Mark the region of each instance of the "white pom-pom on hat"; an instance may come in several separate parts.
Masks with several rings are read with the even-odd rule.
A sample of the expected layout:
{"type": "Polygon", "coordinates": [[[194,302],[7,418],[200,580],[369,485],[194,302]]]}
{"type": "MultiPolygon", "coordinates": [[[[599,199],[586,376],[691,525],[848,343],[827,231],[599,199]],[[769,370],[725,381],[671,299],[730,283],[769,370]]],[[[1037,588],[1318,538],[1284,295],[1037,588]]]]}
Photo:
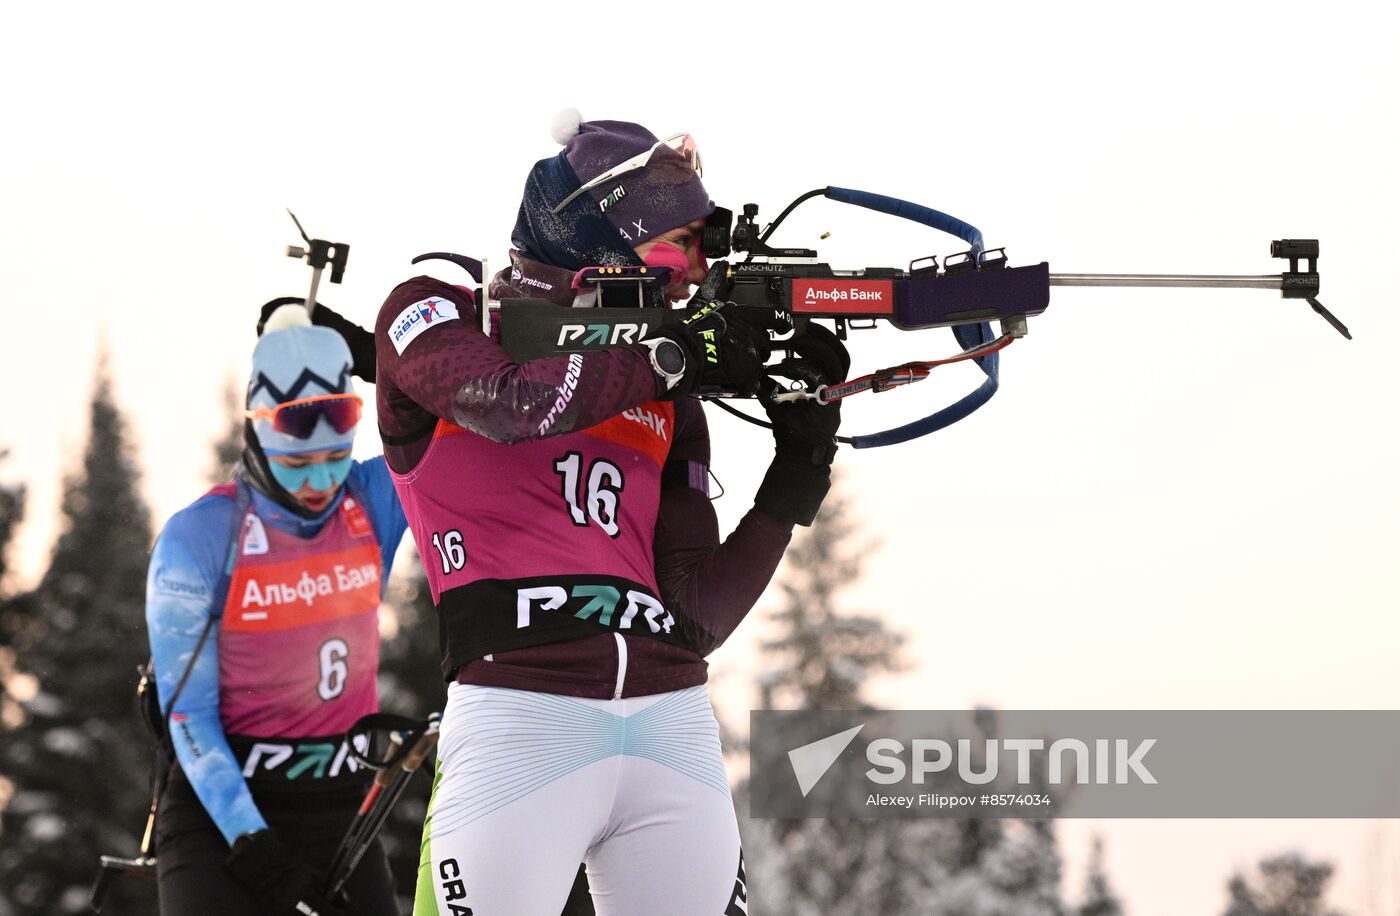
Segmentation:
{"type": "Polygon", "coordinates": [[[308,327],[313,326],[304,305],[294,304],[287,304],[276,309],[268,319],[263,328],[264,334],[293,327],[308,327]]]}
{"type": "Polygon", "coordinates": [[[555,115],[551,123],[551,135],[554,140],[561,145],[567,145],[578,135],[580,126],[582,120],[580,112],[575,108],[566,108],[555,115]]]}

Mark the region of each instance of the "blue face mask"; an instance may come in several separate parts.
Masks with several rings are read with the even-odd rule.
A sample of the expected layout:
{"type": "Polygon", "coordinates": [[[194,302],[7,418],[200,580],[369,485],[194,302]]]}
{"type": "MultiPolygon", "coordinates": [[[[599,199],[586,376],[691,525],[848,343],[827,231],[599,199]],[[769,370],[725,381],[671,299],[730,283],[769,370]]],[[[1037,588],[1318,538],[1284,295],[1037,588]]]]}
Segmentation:
{"type": "Polygon", "coordinates": [[[313,489],[323,491],[338,488],[349,475],[353,459],[349,456],[337,461],[325,461],[294,468],[284,466],[272,460],[267,463],[276,482],[289,493],[295,493],[308,483],[313,489]]]}

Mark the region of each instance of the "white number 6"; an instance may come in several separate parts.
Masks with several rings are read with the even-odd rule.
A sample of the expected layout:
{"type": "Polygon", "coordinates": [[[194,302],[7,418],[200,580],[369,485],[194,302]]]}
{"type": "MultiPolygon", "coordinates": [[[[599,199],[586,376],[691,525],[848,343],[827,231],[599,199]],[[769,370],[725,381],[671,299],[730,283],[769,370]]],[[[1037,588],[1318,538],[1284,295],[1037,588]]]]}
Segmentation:
{"type": "Polygon", "coordinates": [[[320,679],[317,689],[321,699],[327,701],[334,699],[344,691],[348,677],[348,663],[349,649],[346,642],[339,638],[332,638],[324,643],[319,649],[320,679]]]}

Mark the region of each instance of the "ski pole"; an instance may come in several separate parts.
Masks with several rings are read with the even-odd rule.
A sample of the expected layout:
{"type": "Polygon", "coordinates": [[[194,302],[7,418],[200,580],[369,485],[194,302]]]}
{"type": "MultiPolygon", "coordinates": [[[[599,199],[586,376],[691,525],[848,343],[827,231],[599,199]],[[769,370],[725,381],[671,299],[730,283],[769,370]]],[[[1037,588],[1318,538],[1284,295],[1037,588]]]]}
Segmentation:
{"type": "Polygon", "coordinates": [[[390,812],[406,788],[408,782],[436,745],[441,715],[434,712],[429,718],[426,727],[398,765],[377,770],[374,782],[367,794],[333,859],[327,885],[329,895],[333,898],[339,894],[385,823],[390,812]]]}
{"type": "Polygon", "coordinates": [[[354,724],[346,735],[352,757],[359,763],[376,771],[376,779],[355,815],[327,870],[328,875],[339,874],[348,854],[363,830],[370,810],[382,790],[377,780],[379,774],[392,768],[410,748],[404,745],[411,740],[416,743],[417,737],[425,732],[430,724],[387,713],[375,713],[362,717],[354,724]],[[386,735],[389,746],[381,749],[381,743],[376,736],[381,734],[386,735]],[[363,752],[357,743],[362,739],[363,752]]]}
{"type": "MultiPolygon", "coordinates": [[[[409,750],[405,745],[407,741],[414,741],[427,730],[428,724],[390,713],[372,713],[361,717],[346,735],[346,741],[350,746],[350,755],[362,766],[375,770],[375,776],[392,768],[409,750]],[[381,748],[378,734],[384,734],[391,747],[381,748]],[[364,745],[363,752],[358,746],[362,739],[364,745]]],[[[378,783],[372,783],[368,792],[333,856],[326,874],[339,874],[347,855],[363,829],[368,813],[380,791],[378,783]]]]}

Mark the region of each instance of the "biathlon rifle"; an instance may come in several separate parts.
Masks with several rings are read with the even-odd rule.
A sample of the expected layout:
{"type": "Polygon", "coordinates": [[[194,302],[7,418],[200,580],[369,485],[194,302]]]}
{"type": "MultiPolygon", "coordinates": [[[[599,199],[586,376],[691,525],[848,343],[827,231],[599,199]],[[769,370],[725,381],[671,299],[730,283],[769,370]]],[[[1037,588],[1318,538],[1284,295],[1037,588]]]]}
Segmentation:
{"type": "MultiPolygon", "coordinates": [[[[778,361],[768,364],[769,374],[794,380],[793,387],[775,396],[783,400],[811,398],[826,404],[865,391],[879,392],[922,380],[937,366],[972,359],[987,376],[982,386],[961,400],[921,420],[879,433],[843,438],[859,449],[894,444],[931,433],[963,418],[989,400],[997,388],[999,351],[1028,332],[1028,319],[1047,310],[1051,286],[1278,288],[1285,299],[1304,299],[1348,340],[1350,331],[1319,302],[1318,240],[1288,239],[1271,242],[1270,256],[1288,260],[1289,270],[1272,275],[1052,274],[1047,263],[1012,268],[1003,248],[986,249],[979,229],[944,213],[893,197],[829,186],[801,195],[760,232],[757,204],[746,204],[736,223],[731,212],[718,207],[702,229],[702,250],[711,260],[744,253],[745,261],[716,261],[685,308],[637,309],[639,305],[663,305],[671,269],[637,266],[584,268],[572,280],[579,293],[594,291],[598,307],[580,311],[533,298],[490,302],[478,289],[484,329],[489,330],[490,314],[497,313],[502,345],[516,361],[636,343],[653,335],[656,326],[680,322],[695,310],[716,301],[730,303],[724,312],[769,332],[778,361]],[[933,256],[916,259],[906,269],[882,267],[840,271],[821,261],[815,249],[772,247],[768,239],[798,204],[819,196],[921,223],[963,239],[969,249],[939,261],[933,256]],[[962,350],[943,359],[908,362],[835,384],[812,384],[792,345],[815,320],[832,320],[838,336],[885,321],[904,331],[950,326],[962,350]]],[[[467,268],[482,285],[486,274],[480,261],[436,252],[416,259],[447,258],[467,268]]],[[[721,398],[753,396],[752,392],[705,390],[701,396],[721,398]]]]}
{"type": "Polygon", "coordinates": [[[312,269],[312,277],[309,293],[305,300],[308,317],[313,313],[317,302],[317,294],[322,274],[327,265],[332,269],[328,281],[337,284],[342,282],[348,259],[349,245],[345,243],[339,243],[310,238],[293,212],[288,208],[287,212],[293,220],[302,238],[306,244],[305,248],[295,245],[288,246],[285,253],[289,257],[305,260],[312,269]]]}

